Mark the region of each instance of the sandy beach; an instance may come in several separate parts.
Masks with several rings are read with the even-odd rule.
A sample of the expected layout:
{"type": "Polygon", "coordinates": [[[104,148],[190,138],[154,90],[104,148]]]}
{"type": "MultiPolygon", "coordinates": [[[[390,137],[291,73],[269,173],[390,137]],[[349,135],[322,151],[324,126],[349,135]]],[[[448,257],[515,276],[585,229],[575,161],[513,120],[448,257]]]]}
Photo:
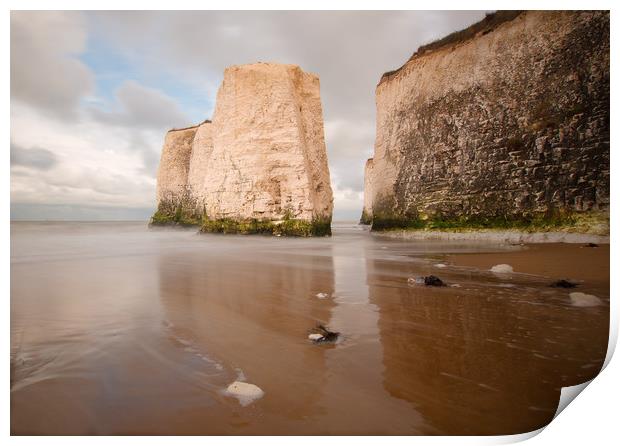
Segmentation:
{"type": "Polygon", "coordinates": [[[532,431],[548,423],[555,413],[561,388],[590,380],[600,371],[607,348],[609,321],[609,245],[591,248],[578,244],[517,245],[476,241],[399,240],[376,236],[354,224],[335,223],[333,237],[308,239],[283,237],[200,235],[190,230],[148,230],[145,223],[16,223],[11,224],[11,430],[13,434],[510,434],[532,431]],[[225,389],[234,381],[251,383],[265,392],[245,406],[225,389]],[[313,344],[307,335],[318,323],[342,334],[336,343],[313,344]],[[429,287],[412,284],[409,279],[433,274],[448,286],[429,287]],[[571,291],[597,296],[598,306],[575,306],[571,291]],[[553,288],[549,284],[562,278],[578,284],[575,289],[553,288]],[[488,270],[498,264],[510,264],[515,272],[499,275],[488,270]]]}

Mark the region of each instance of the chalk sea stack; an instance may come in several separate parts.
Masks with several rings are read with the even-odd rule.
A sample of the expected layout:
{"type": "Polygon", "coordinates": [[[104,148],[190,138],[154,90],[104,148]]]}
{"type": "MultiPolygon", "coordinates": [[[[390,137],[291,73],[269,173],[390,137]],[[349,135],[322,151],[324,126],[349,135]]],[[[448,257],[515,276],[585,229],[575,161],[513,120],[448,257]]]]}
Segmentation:
{"type": "Polygon", "coordinates": [[[372,222],[374,230],[397,228],[420,229],[483,228],[552,229],[603,234],[609,234],[609,110],[610,19],[608,11],[504,11],[489,15],[480,22],[419,49],[401,68],[383,75],[376,89],[377,129],[374,156],[366,168],[364,222],[372,222]]]}
{"type": "MultiPolygon", "coordinates": [[[[364,201],[362,215],[360,221],[361,225],[362,224],[368,225],[372,223],[372,194],[365,192],[364,197],[364,201]]],[[[364,175],[364,191],[372,191],[372,181],[373,169],[374,165],[373,162],[373,158],[366,160],[364,175]]]]}
{"type": "Polygon", "coordinates": [[[196,127],[168,132],[162,153],[158,176],[158,209],[151,220],[151,224],[197,224],[205,232],[240,233],[263,233],[279,235],[317,236],[330,234],[333,200],[325,144],[318,76],[302,71],[298,66],[266,63],[227,67],[218,93],[212,122],[207,121],[196,127]]]}
{"type": "Polygon", "coordinates": [[[190,199],[188,185],[188,179],[195,137],[198,126],[172,130],[166,134],[157,175],[157,195],[158,209],[152,220],[153,224],[164,223],[170,221],[175,221],[180,224],[196,224],[198,220],[194,219],[194,213],[190,206],[190,199]]]}

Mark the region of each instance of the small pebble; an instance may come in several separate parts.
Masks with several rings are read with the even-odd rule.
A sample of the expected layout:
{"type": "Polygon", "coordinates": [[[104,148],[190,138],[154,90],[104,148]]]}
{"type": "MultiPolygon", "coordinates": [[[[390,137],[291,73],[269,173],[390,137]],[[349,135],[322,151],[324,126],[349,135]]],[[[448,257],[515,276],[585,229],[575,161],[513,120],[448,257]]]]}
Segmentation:
{"type": "Polygon", "coordinates": [[[438,268],[446,268],[447,266],[447,265],[440,263],[433,265],[438,268]]]}
{"type": "Polygon", "coordinates": [[[501,283],[497,286],[504,288],[511,288],[515,287],[515,285],[511,283],[501,283]]]}
{"type": "Polygon", "coordinates": [[[329,295],[326,293],[321,293],[323,292],[316,294],[316,297],[320,299],[324,299],[328,297],[329,295]]]}
{"type": "Polygon", "coordinates": [[[567,280],[562,279],[552,283],[550,286],[552,287],[559,288],[574,288],[578,285],[574,283],[567,280]]]}
{"type": "Polygon", "coordinates": [[[439,278],[433,275],[429,275],[431,276],[425,276],[424,279],[424,285],[429,286],[445,286],[444,282],[439,278]]]}
{"type": "Polygon", "coordinates": [[[256,400],[262,398],[264,395],[264,391],[257,386],[253,384],[248,383],[239,381],[235,381],[227,387],[226,392],[230,395],[238,399],[239,403],[243,406],[247,406],[256,400]]]}
{"type": "Polygon", "coordinates": [[[412,285],[438,286],[438,287],[446,285],[441,279],[433,275],[428,276],[418,277],[412,278],[414,277],[408,278],[408,285],[412,285]]]}
{"type": "Polygon", "coordinates": [[[409,277],[407,281],[409,285],[423,284],[423,278],[421,278],[409,277]]]}
{"type": "Polygon", "coordinates": [[[324,326],[320,324],[313,329],[311,334],[309,334],[308,339],[312,340],[315,343],[335,342],[338,338],[340,334],[339,332],[333,332],[324,326]]]}
{"type": "Polygon", "coordinates": [[[503,274],[508,273],[512,273],[513,271],[513,267],[507,264],[499,264],[494,266],[490,269],[491,272],[503,274]]]}
{"type": "Polygon", "coordinates": [[[571,302],[573,306],[582,307],[592,307],[601,305],[602,301],[597,297],[593,295],[587,294],[580,292],[571,292],[569,296],[570,296],[571,302]]]}

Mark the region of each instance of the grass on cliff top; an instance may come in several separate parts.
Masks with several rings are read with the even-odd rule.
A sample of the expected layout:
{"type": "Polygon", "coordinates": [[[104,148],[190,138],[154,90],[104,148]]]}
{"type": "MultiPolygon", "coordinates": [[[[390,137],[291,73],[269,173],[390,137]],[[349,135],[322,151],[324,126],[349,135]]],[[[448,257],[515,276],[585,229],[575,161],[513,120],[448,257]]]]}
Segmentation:
{"type": "Polygon", "coordinates": [[[514,219],[516,218],[498,217],[487,218],[479,217],[465,217],[449,219],[435,218],[423,219],[374,218],[372,224],[372,231],[396,231],[400,230],[415,231],[471,232],[489,230],[500,231],[511,230],[531,233],[536,232],[549,232],[554,231],[584,233],[603,235],[609,235],[609,214],[602,212],[568,213],[561,213],[557,212],[550,215],[538,215],[527,218],[514,219]]]}
{"type": "Polygon", "coordinates": [[[411,60],[418,55],[429,51],[433,51],[450,45],[454,45],[468,40],[473,38],[479,33],[487,34],[495,29],[501,24],[512,20],[522,13],[522,11],[498,11],[493,13],[487,13],[483,19],[462,30],[454,32],[442,38],[421,46],[415,51],[405,64],[395,70],[384,73],[381,78],[382,80],[398,72],[411,60]]]}

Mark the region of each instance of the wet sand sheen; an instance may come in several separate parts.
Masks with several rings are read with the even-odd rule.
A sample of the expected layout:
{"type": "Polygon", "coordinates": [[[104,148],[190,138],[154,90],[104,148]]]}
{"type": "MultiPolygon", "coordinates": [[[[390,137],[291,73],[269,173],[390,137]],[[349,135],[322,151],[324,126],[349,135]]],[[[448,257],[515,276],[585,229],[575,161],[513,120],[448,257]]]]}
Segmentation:
{"type": "Polygon", "coordinates": [[[534,430],[548,422],[555,411],[561,387],[586,381],[598,373],[606,352],[609,317],[609,248],[551,245],[524,247],[490,245],[482,243],[402,242],[373,236],[352,225],[335,226],[333,238],[303,239],[198,235],[182,231],[149,231],[140,223],[13,223],[11,253],[11,428],[13,434],[505,434],[534,430]],[[550,278],[582,280],[577,290],[599,296],[603,306],[582,309],[571,305],[567,290],[549,288],[550,278]],[[236,380],[255,384],[265,392],[263,397],[244,407],[223,391],[236,380]],[[337,345],[313,345],[306,336],[318,321],[343,334],[337,345]],[[408,277],[433,273],[457,287],[431,288],[407,285],[408,277]],[[494,263],[511,263],[517,273],[501,277],[486,271],[494,263]],[[588,268],[574,268],[585,260],[588,268]]]}

